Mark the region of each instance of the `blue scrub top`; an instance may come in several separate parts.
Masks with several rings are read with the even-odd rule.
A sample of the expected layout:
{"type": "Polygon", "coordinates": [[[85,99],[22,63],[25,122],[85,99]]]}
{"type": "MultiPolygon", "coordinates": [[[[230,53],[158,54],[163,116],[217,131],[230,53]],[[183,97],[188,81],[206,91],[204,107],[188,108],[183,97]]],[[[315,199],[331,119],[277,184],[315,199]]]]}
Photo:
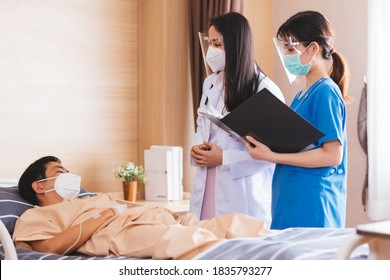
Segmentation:
{"type": "Polygon", "coordinates": [[[339,88],[331,78],[322,78],[310,87],[302,97],[300,92],[296,95],[290,107],[304,118],[322,131],[325,135],[314,143],[314,149],[320,147],[325,142],[338,139],[343,146],[343,157],[341,165],[318,168],[308,168],[277,164],[273,177],[272,194],[272,229],[282,229],[292,227],[345,227],[346,201],[347,157],[346,120],[346,107],[339,88]]]}

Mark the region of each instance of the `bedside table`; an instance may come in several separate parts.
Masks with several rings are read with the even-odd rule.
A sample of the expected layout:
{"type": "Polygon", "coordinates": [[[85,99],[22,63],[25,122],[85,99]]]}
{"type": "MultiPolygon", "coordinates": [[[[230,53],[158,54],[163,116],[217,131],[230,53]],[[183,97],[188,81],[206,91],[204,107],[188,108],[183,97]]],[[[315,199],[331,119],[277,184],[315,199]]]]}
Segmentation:
{"type": "Polygon", "coordinates": [[[190,200],[188,199],[184,199],[180,201],[156,201],[142,200],[138,200],[133,202],[122,199],[117,198],[116,200],[120,203],[125,204],[130,208],[140,206],[159,206],[164,207],[168,209],[177,214],[181,214],[185,213],[189,211],[190,200]]]}
{"type": "MultiPolygon", "coordinates": [[[[159,206],[164,207],[168,209],[177,214],[183,214],[187,212],[189,212],[190,204],[189,193],[184,192],[184,199],[180,201],[159,201],[141,200],[133,201],[135,202],[124,200],[123,197],[123,192],[109,192],[114,199],[118,202],[122,204],[126,204],[129,208],[140,206],[159,206]]],[[[97,192],[96,194],[102,194],[101,192],[97,192]]]]}

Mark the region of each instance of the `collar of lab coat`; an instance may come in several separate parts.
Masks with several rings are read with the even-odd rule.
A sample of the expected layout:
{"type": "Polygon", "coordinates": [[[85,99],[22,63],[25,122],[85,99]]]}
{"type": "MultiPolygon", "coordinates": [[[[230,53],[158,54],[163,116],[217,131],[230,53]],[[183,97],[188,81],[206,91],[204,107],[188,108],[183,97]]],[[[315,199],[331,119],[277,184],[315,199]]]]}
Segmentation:
{"type": "Polygon", "coordinates": [[[217,75],[215,81],[215,85],[214,85],[218,90],[222,91],[224,87],[224,71],[220,71],[217,75]]]}

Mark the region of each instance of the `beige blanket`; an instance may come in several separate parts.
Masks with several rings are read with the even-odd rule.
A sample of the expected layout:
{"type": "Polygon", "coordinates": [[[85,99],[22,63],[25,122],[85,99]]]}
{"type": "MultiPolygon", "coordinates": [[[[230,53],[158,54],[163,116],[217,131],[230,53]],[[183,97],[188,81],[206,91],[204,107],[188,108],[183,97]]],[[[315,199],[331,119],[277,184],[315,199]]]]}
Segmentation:
{"type": "MultiPolygon", "coordinates": [[[[153,206],[149,207],[139,207],[131,208],[113,218],[94,233],[88,241],[77,250],[80,253],[97,256],[118,255],[141,258],[168,259],[188,259],[199,253],[205,249],[216,244],[226,238],[243,237],[255,237],[267,235],[271,232],[264,228],[263,222],[252,217],[239,214],[231,214],[220,216],[210,220],[200,221],[195,218],[193,214],[188,213],[180,217],[165,208],[153,206]]],[[[18,246],[22,244],[26,245],[25,241],[42,240],[51,238],[63,231],[86,220],[107,208],[114,207],[119,204],[107,194],[89,198],[66,201],[58,204],[42,207],[35,207],[25,212],[17,221],[13,237],[18,246]]]]}

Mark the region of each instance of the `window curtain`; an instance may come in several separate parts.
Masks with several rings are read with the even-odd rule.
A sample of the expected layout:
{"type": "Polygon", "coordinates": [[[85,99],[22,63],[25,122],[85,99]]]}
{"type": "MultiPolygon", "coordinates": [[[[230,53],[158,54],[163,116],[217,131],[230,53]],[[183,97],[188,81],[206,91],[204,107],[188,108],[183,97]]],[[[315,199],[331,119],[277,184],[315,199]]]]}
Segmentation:
{"type": "Polygon", "coordinates": [[[369,182],[368,195],[368,216],[373,220],[390,219],[390,129],[389,125],[390,121],[390,94],[389,77],[390,57],[389,53],[390,39],[390,1],[386,0],[378,0],[374,1],[368,1],[368,58],[367,81],[367,121],[369,174],[368,178],[369,182]]]}
{"type": "Polygon", "coordinates": [[[195,123],[197,118],[197,111],[202,93],[202,88],[203,82],[207,75],[206,70],[201,51],[198,32],[207,31],[209,27],[209,21],[212,17],[233,11],[245,15],[246,11],[246,0],[189,0],[190,2],[189,6],[190,12],[190,46],[191,78],[192,88],[193,110],[195,123]]]}
{"type": "Polygon", "coordinates": [[[358,124],[357,128],[358,134],[358,138],[361,146],[363,150],[366,155],[366,168],[365,177],[363,185],[362,196],[362,203],[364,207],[364,211],[367,211],[368,189],[368,165],[369,167],[368,157],[367,128],[367,84],[365,80],[364,85],[362,90],[359,108],[358,117],[358,124]]]}

